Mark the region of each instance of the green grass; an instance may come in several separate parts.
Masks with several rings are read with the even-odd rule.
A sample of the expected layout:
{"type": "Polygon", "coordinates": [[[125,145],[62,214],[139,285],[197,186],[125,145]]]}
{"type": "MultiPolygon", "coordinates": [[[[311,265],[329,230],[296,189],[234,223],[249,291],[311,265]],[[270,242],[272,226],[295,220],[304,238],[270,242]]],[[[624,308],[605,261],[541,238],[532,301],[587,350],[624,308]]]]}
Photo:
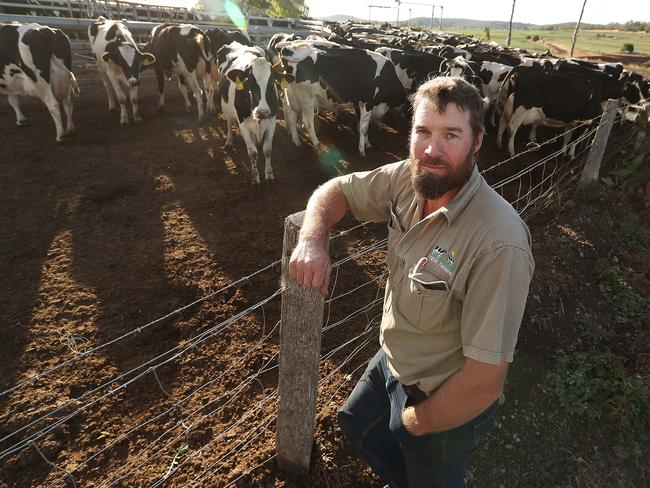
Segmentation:
{"type": "MultiPolygon", "coordinates": [[[[580,31],[576,45],[576,49],[605,53],[620,53],[624,43],[628,42],[634,44],[635,53],[650,54],[650,33],[610,31],[580,31]]],[[[541,30],[532,29],[528,30],[513,30],[511,46],[541,52],[547,49],[542,43],[536,43],[525,38],[528,36],[539,35],[540,39],[561,44],[570,49],[573,34],[573,30],[541,30]]],[[[504,45],[507,37],[507,29],[490,29],[491,39],[492,40],[504,45]]],[[[480,39],[484,37],[484,29],[449,29],[453,32],[470,35],[480,39]]]]}

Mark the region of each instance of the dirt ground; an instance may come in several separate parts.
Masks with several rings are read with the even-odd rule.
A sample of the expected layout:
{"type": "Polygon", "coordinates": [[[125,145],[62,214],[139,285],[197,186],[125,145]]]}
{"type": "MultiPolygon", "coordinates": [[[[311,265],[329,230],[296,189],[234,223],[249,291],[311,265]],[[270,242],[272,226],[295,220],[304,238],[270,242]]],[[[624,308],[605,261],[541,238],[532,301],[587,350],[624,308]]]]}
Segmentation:
{"type": "MultiPolygon", "coordinates": [[[[384,486],[349,450],[336,426],[335,413],[376,348],[377,307],[362,309],[376,298],[384,271],[382,251],[369,252],[340,266],[333,297],[364,284],[363,288],[331,304],[323,340],[316,434],[310,475],[294,478],[278,470],[274,456],[279,304],[277,295],[263,306],[254,306],[279,290],[279,265],[239,281],[281,258],[284,218],[303,209],[313,188],[338,173],[372,168],[405,157],[407,125],[396,117],[389,117],[383,127],[371,127],[370,138],[374,145],[365,160],[356,155],[357,139],[354,119],[349,113],[324,114],[319,130],[327,150],[317,154],[308,142],[296,149],[280,121],[272,150],[276,181],[252,188],[244,143],[237,135],[234,151],[223,151],[225,122],[214,114],[198,125],[195,113],[186,113],[178,89],[169,87],[166,113],[157,113],[153,77],[145,75],[141,97],[142,123],[121,128],[118,114],[108,112],[102,86],[94,73],[78,69],[82,93],[75,103],[76,135],[57,145],[52,121],[40,101],[25,99],[23,105],[31,126],[16,128],[11,108],[0,100],[2,230],[0,288],[0,451],[18,449],[0,461],[0,487],[73,486],[152,486],[384,486]],[[162,321],[150,322],[224,287],[229,288],[162,321]],[[361,308],[354,319],[337,323],[361,308]],[[45,428],[30,444],[29,436],[45,428]]],[[[508,423],[518,425],[515,416],[554,402],[535,388],[533,368],[544,356],[540,332],[527,315],[522,328],[522,356],[510,382],[522,387],[510,391],[500,425],[477,455],[467,479],[472,487],[569,486],[580,469],[571,461],[548,484],[536,474],[534,461],[523,458],[539,444],[549,446],[556,430],[538,427],[537,437],[520,435],[515,450],[508,423]]],[[[367,226],[332,242],[334,262],[384,238],[382,226],[367,226]]],[[[480,159],[486,164],[506,158],[489,139],[480,159]]],[[[541,275],[548,278],[553,260],[535,252],[541,275]]],[[[530,223],[537,240],[551,219],[547,214],[530,223]]],[[[543,280],[535,283],[539,302],[546,300],[543,280]]],[[[639,476],[632,470],[622,478],[636,484],[639,476]]],[[[358,224],[350,218],[337,227],[341,230],[358,224]]]]}

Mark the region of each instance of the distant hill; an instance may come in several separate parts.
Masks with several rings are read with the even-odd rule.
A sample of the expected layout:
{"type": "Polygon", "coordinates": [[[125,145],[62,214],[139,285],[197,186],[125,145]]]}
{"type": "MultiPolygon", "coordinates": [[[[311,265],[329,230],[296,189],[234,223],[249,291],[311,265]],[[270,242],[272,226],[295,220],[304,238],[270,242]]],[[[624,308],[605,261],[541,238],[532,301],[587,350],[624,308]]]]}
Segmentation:
{"type": "Polygon", "coordinates": [[[362,19],[349,15],[344,15],[338,14],[340,15],[332,15],[324,17],[320,17],[316,18],[318,20],[336,22],[345,22],[350,20],[354,22],[361,22],[359,23],[367,22],[367,19],[362,19]]]}
{"type": "MultiPolygon", "coordinates": [[[[508,29],[508,21],[489,21],[468,19],[446,18],[443,17],[443,27],[448,28],[479,28],[488,27],[492,29],[508,29]]],[[[332,15],[325,17],[319,17],[318,20],[340,22],[344,22],[350,20],[354,22],[367,22],[367,19],[363,19],[348,15],[332,15]]],[[[431,21],[430,17],[418,17],[411,20],[413,26],[429,27],[431,21]]],[[[538,26],[527,23],[513,22],[513,29],[522,29],[537,28],[538,26]]],[[[400,18],[400,25],[408,25],[408,19],[400,18]]],[[[436,17],[433,23],[437,25],[440,17],[436,17]]]]}

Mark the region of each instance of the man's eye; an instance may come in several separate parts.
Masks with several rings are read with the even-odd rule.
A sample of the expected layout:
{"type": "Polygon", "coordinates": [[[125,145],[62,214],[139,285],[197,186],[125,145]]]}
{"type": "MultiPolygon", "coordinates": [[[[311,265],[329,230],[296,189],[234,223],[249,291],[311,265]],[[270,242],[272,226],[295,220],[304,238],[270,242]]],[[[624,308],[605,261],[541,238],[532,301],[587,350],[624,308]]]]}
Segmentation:
{"type": "Polygon", "coordinates": [[[454,139],[458,137],[457,134],[453,133],[454,132],[450,132],[446,134],[446,138],[449,139],[454,139]]]}

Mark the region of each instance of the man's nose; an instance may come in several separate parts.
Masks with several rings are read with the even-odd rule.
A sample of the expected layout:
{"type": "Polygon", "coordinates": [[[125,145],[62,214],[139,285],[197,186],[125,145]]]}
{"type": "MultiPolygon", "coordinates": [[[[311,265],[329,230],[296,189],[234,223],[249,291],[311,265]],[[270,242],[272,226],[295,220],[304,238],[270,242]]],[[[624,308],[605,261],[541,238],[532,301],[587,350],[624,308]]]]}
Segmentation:
{"type": "Polygon", "coordinates": [[[442,149],[440,141],[436,137],[431,137],[427,142],[426,147],[424,152],[428,157],[433,158],[442,155],[442,149]]]}

